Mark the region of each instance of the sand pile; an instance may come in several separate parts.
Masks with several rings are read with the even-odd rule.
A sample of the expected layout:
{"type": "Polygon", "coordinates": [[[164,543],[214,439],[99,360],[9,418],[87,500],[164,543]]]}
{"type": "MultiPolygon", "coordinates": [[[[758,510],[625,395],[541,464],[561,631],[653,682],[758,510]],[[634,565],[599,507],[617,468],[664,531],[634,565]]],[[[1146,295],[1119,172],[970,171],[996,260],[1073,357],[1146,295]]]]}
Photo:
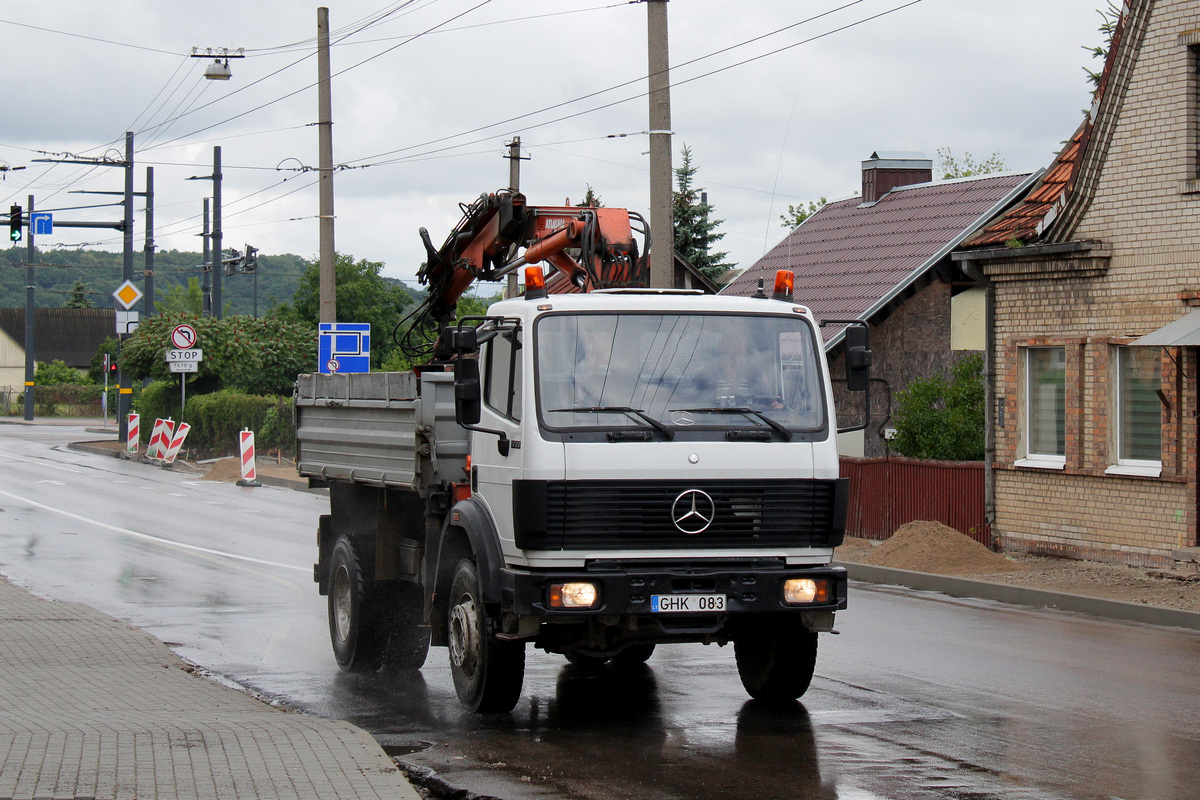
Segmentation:
{"type": "Polygon", "coordinates": [[[230,457],[212,462],[203,478],[204,480],[225,481],[235,481],[241,479],[241,472],[240,461],[238,458],[230,457]]]}
{"type": "Polygon", "coordinates": [[[901,526],[891,537],[858,559],[862,563],[892,568],[947,575],[974,575],[1025,570],[1023,565],[1009,560],[963,534],[939,522],[925,521],[914,521],[901,526]]]}

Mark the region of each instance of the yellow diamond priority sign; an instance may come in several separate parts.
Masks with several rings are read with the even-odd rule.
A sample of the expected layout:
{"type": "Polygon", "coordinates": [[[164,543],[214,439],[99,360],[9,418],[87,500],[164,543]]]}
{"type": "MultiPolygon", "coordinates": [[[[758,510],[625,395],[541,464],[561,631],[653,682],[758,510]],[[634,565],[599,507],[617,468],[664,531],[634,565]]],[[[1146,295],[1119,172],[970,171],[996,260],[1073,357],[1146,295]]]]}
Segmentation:
{"type": "Polygon", "coordinates": [[[130,281],[126,280],[113,292],[113,296],[127,311],[142,298],[143,292],[135,285],[130,281]]]}

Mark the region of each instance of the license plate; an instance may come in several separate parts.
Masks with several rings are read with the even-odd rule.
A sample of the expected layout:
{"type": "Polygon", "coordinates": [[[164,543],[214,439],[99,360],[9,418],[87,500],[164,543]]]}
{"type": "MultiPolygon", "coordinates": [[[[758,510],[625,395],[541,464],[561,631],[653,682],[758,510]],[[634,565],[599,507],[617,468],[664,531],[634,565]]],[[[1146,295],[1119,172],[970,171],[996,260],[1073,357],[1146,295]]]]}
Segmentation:
{"type": "Polygon", "coordinates": [[[668,595],[651,595],[651,613],[700,613],[721,612],[725,610],[727,596],[718,594],[672,594],[668,595]]]}

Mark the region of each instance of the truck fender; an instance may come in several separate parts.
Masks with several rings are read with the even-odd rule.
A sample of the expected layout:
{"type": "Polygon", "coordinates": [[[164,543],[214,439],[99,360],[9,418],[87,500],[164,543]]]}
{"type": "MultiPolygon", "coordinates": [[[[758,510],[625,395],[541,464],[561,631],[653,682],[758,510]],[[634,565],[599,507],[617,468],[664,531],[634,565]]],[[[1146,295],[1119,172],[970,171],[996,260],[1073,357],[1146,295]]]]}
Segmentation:
{"type": "Polygon", "coordinates": [[[452,571],[463,554],[450,552],[447,543],[452,540],[451,529],[461,530],[467,539],[478,570],[481,589],[485,603],[497,603],[501,602],[500,581],[500,572],[504,565],[497,528],[488,510],[475,498],[471,497],[455,505],[447,516],[440,532],[436,550],[437,560],[433,574],[439,576],[452,571]]]}

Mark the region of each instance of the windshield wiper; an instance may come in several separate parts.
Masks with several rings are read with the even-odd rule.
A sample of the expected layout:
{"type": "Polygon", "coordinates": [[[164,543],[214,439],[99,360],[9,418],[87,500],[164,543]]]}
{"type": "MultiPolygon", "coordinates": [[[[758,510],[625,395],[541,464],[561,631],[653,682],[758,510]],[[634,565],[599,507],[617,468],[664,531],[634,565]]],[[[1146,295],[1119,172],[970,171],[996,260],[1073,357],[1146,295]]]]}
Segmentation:
{"type": "Polygon", "coordinates": [[[667,440],[673,440],[675,435],[673,430],[660,421],[648,415],[642,410],[630,407],[612,406],[596,406],[592,407],[577,407],[553,409],[549,413],[569,412],[578,413],[624,413],[634,415],[662,433],[667,440]]]}
{"type": "Polygon", "coordinates": [[[667,413],[680,412],[706,414],[731,413],[739,413],[753,416],[760,420],[782,436],[783,440],[790,441],[793,437],[793,432],[785,426],[767,416],[763,412],[746,407],[706,407],[704,408],[693,408],[669,409],[667,413]]]}

